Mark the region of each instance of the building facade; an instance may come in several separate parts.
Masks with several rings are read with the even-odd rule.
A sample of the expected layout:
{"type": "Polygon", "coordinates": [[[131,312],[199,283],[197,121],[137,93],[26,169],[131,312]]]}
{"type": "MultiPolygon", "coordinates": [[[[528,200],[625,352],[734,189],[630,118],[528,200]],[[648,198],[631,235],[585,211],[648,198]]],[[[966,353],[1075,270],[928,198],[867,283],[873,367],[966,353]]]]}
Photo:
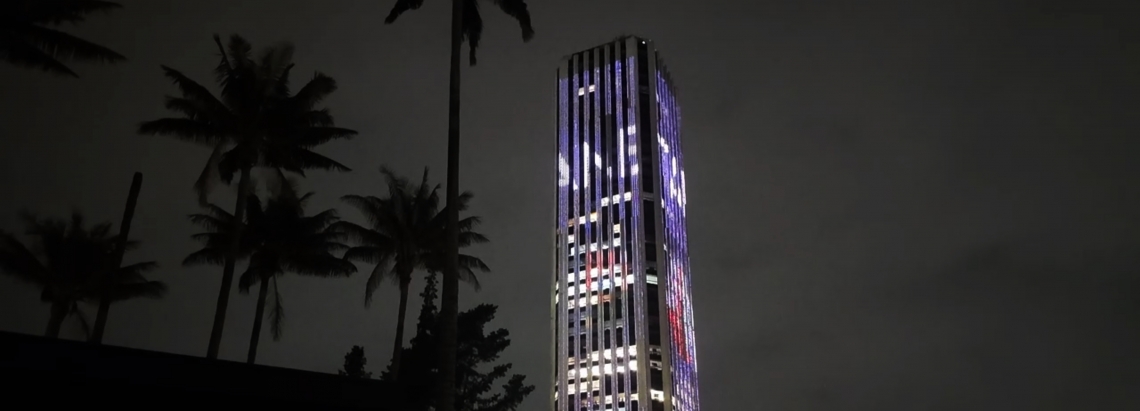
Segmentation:
{"type": "Polygon", "coordinates": [[[651,40],[627,36],[563,58],[557,71],[557,207],[552,311],[554,379],[551,407],[557,411],[699,411],[685,210],[685,179],[680,140],[680,117],[672,81],[651,40]]]}

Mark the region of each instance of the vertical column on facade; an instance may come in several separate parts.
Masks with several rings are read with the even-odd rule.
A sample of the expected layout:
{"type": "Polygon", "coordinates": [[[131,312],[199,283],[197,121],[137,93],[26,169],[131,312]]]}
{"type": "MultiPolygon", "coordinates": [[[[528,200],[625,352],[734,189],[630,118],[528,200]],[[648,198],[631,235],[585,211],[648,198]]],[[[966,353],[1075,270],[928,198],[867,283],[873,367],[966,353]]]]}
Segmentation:
{"type": "Polygon", "coordinates": [[[559,67],[557,71],[558,81],[556,94],[558,111],[557,162],[557,185],[556,198],[557,210],[555,214],[555,240],[553,289],[554,294],[553,313],[553,342],[554,386],[551,406],[553,410],[563,409],[559,406],[566,403],[566,385],[567,363],[565,355],[567,349],[565,341],[566,333],[563,329],[568,320],[566,312],[566,301],[568,290],[566,282],[568,243],[566,226],[568,218],[567,208],[570,180],[567,148],[568,146],[567,123],[568,74],[565,67],[559,67]]]}
{"type": "Polygon", "coordinates": [[[610,182],[613,168],[610,164],[611,149],[613,137],[610,133],[612,108],[610,104],[610,51],[608,46],[598,47],[598,53],[601,57],[601,75],[598,79],[597,92],[601,105],[597,116],[602,118],[601,127],[601,145],[597,148],[601,156],[602,192],[603,198],[602,207],[598,208],[598,227],[601,231],[602,246],[598,247],[602,254],[597,289],[597,306],[601,313],[598,317],[598,368],[601,372],[601,377],[598,383],[598,394],[601,398],[602,409],[611,409],[613,405],[613,360],[612,345],[607,337],[613,336],[612,325],[610,321],[610,292],[613,285],[613,267],[610,255],[612,243],[613,235],[611,219],[613,186],[610,182]]]}
{"type": "Polygon", "coordinates": [[[630,128],[631,150],[631,168],[634,181],[633,185],[635,197],[632,202],[633,212],[633,235],[635,239],[634,269],[630,272],[635,276],[630,286],[634,300],[634,311],[629,317],[634,323],[631,342],[636,356],[630,361],[631,383],[635,389],[631,390],[634,397],[629,406],[639,411],[646,409],[646,376],[644,372],[638,372],[637,361],[644,363],[646,356],[645,348],[647,340],[645,318],[645,305],[646,301],[644,287],[645,276],[643,226],[644,222],[644,212],[641,208],[643,195],[641,180],[646,171],[640,161],[641,150],[648,149],[639,143],[639,135],[646,131],[638,109],[642,103],[638,89],[638,80],[640,65],[637,56],[639,46],[637,38],[628,38],[627,42],[631,60],[627,86],[630,100],[629,109],[630,128]],[[637,407],[632,406],[633,402],[637,403],[637,407]]]}
{"type": "Polygon", "coordinates": [[[679,193],[679,228],[682,235],[679,242],[683,252],[681,264],[684,268],[684,291],[685,304],[684,309],[685,329],[687,336],[688,363],[686,364],[688,373],[686,381],[688,385],[687,399],[689,406],[688,411],[699,411],[699,389],[698,385],[695,328],[692,298],[692,281],[687,236],[687,224],[686,207],[687,197],[685,189],[684,160],[684,153],[682,149],[680,132],[681,120],[680,107],[678,103],[675,90],[671,97],[671,105],[673,113],[675,139],[674,144],[678,162],[680,186],[679,193]]]}
{"type": "Polygon", "coordinates": [[[671,161],[672,153],[670,146],[672,128],[669,122],[670,114],[668,106],[669,91],[659,69],[652,80],[656,85],[657,108],[659,131],[657,138],[659,148],[659,161],[661,173],[661,201],[663,222],[665,230],[663,234],[664,240],[665,254],[663,274],[661,282],[664,286],[666,307],[665,317],[667,321],[668,337],[668,347],[664,351],[663,360],[666,370],[670,371],[665,377],[664,385],[670,399],[667,407],[671,409],[678,395],[683,395],[683,391],[678,390],[678,383],[683,383],[683,379],[671,374],[684,365],[677,353],[684,342],[679,333],[676,310],[679,305],[678,296],[677,254],[679,250],[676,246],[674,217],[672,204],[674,199],[674,172],[675,162],[671,161]]]}
{"type": "Polygon", "coordinates": [[[581,113],[581,97],[577,95],[581,85],[582,62],[579,55],[574,55],[571,59],[571,69],[573,78],[571,92],[572,117],[570,123],[572,131],[573,147],[572,165],[573,171],[571,204],[573,211],[569,220],[563,223],[574,227],[575,240],[571,255],[573,276],[568,287],[573,296],[568,307],[571,313],[570,317],[572,321],[569,325],[571,333],[570,343],[572,347],[565,353],[572,356],[567,361],[573,363],[569,373],[573,380],[573,389],[568,390],[567,411],[577,411],[581,406],[581,388],[579,382],[582,373],[580,369],[581,363],[581,339],[580,288],[578,284],[580,280],[582,262],[579,258],[583,234],[579,228],[578,221],[582,211],[582,196],[581,177],[582,173],[581,154],[582,150],[581,113]]]}
{"type": "MultiPolygon", "coordinates": [[[[643,135],[641,141],[648,141],[646,149],[655,150],[650,152],[648,158],[653,158],[653,164],[645,165],[647,173],[652,173],[655,178],[656,201],[653,205],[656,218],[650,223],[655,225],[655,238],[646,241],[652,241],[658,252],[654,267],[658,280],[655,289],[657,296],[656,319],[658,343],[656,347],[647,348],[647,351],[666,352],[669,346],[669,338],[661,326],[663,313],[661,309],[662,296],[668,276],[670,251],[667,243],[664,220],[665,216],[663,206],[667,193],[661,188],[667,184],[662,172],[668,167],[660,158],[661,148],[658,144],[662,130],[659,109],[661,102],[656,80],[658,70],[655,47],[651,42],[647,42],[645,63],[648,67],[644,71],[647,94],[650,100],[642,102],[648,106],[646,111],[650,116],[647,123],[652,125],[652,130],[645,130],[650,133],[648,137],[643,135]]],[[[669,377],[667,371],[668,360],[662,354],[660,361],[662,381],[661,391],[666,391],[669,377]]],[[[646,357],[646,370],[649,377],[654,374],[653,355],[646,357]]],[[[647,377],[649,393],[653,391],[652,379],[647,377]]],[[[650,398],[648,406],[652,409],[652,404],[655,400],[650,398]]]]}
{"type": "Polygon", "coordinates": [[[629,340],[628,335],[629,329],[627,320],[617,313],[624,312],[627,318],[629,314],[626,293],[629,287],[627,281],[630,262],[628,251],[630,246],[629,235],[631,229],[628,220],[627,208],[624,194],[627,189],[627,180],[630,176],[626,152],[627,143],[626,134],[625,111],[627,106],[623,78],[623,63],[626,59],[624,43],[617,42],[613,43],[615,67],[614,90],[617,146],[618,152],[616,164],[619,168],[618,191],[624,196],[619,204],[619,225],[623,242],[623,246],[618,255],[622,281],[621,286],[614,294],[614,306],[615,325],[620,325],[614,333],[614,345],[621,350],[622,359],[620,368],[621,372],[615,375],[615,380],[619,393],[618,404],[625,408],[630,402],[629,364],[628,350],[625,345],[629,340]]]}
{"type": "Polygon", "coordinates": [[[597,154],[600,149],[598,144],[597,109],[597,93],[589,91],[596,88],[598,71],[597,66],[598,60],[597,49],[592,49],[587,54],[585,103],[588,107],[585,126],[588,131],[584,138],[589,142],[589,148],[584,167],[590,172],[586,175],[590,185],[587,208],[586,230],[589,238],[589,245],[587,252],[585,295],[587,307],[587,357],[588,371],[587,386],[591,410],[597,402],[597,398],[594,392],[594,380],[597,376],[594,371],[593,358],[597,350],[595,345],[597,328],[595,322],[595,299],[593,295],[595,269],[598,265],[598,256],[596,251],[599,235],[595,217],[598,210],[600,194],[600,188],[598,183],[597,154]]]}

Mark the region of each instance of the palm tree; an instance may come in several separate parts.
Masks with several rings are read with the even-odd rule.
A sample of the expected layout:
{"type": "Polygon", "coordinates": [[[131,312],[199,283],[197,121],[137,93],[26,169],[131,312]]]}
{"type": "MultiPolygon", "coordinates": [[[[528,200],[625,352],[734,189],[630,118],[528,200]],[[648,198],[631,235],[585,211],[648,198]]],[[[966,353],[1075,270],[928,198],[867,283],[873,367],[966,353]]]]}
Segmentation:
{"type": "MultiPolygon", "coordinates": [[[[446,198],[448,205],[458,204],[460,198],[459,183],[460,103],[460,49],[465,38],[470,42],[469,65],[476,64],[476,53],[483,28],[482,18],[479,12],[477,0],[451,0],[452,4],[450,52],[448,147],[447,191],[446,198]]],[[[448,215],[447,254],[446,269],[443,273],[443,287],[440,317],[442,322],[440,351],[441,365],[441,376],[438,386],[439,401],[437,409],[441,411],[454,411],[455,387],[448,382],[454,380],[457,343],[459,261],[459,207],[450,207],[448,215]]],[[[526,3],[522,0],[492,0],[502,11],[519,22],[524,42],[533,38],[534,33],[526,3]]],[[[406,11],[419,8],[424,0],[397,0],[384,23],[391,24],[406,11]]]]}
{"type": "MultiPolygon", "coordinates": [[[[112,267],[116,268],[120,267],[127,247],[131,225],[142,182],[142,173],[135,172],[132,179],[132,183],[128,193],[128,197],[120,227],[112,263],[112,267]]],[[[88,342],[101,345],[111,304],[114,302],[111,292],[115,290],[116,281],[121,280],[116,278],[103,278],[97,285],[99,289],[97,318],[88,342]]],[[[162,289],[150,290],[161,294],[166,290],[162,285],[162,289]]]]}
{"type": "Polygon", "coordinates": [[[89,14],[117,9],[123,7],[115,2],[92,0],[9,0],[0,10],[0,55],[10,64],[32,68],[37,68],[50,73],[79,77],[76,73],[59,60],[91,61],[109,63],[124,62],[125,57],[107,48],[49,27],[70,23],[75,24],[82,23],[89,14]]]}
{"type": "MultiPolygon", "coordinates": [[[[45,336],[57,339],[64,319],[73,314],[77,315],[85,332],[89,334],[89,328],[78,307],[78,302],[95,300],[104,295],[115,302],[138,297],[162,297],[166,288],[161,282],[147,281],[141,274],[157,267],[155,262],[138,263],[115,269],[112,264],[116,251],[116,237],[111,234],[111,223],[102,223],[86,229],[83,216],[75,212],[69,221],[38,218],[29,214],[23,215],[27,234],[36,240],[31,247],[26,246],[11,234],[0,232],[0,270],[20,280],[41,287],[41,300],[51,303],[51,313],[45,336]]],[[[128,242],[127,247],[135,245],[128,242]]]]}
{"type": "Polygon", "coordinates": [[[239,279],[239,289],[246,294],[252,285],[260,284],[256,313],[247,360],[248,363],[254,364],[270,281],[273,285],[273,305],[270,314],[270,330],[275,341],[281,337],[284,314],[277,278],[289,271],[302,275],[323,277],[348,276],[357,271],[352,263],[334,256],[333,252],[345,250],[349,247],[339,242],[343,235],[330,228],[339,219],[335,210],[330,209],[312,216],[303,216],[303,205],[313,193],[309,193],[299,198],[287,194],[271,199],[263,210],[255,197],[250,197],[248,223],[256,244],[247,269],[239,279]]]}
{"type": "MultiPolygon", "coordinates": [[[[359,244],[345,252],[345,258],[375,264],[366,286],[365,305],[369,305],[375,290],[383,279],[390,279],[398,283],[400,296],[390,375],[398,380],[409,290],[413,272],[418,269],[433,272],[442,271],[446,264],[446,213],[439,210],[438,185],[430,185],[426,168],[420,185],[410,185],[408,181],[397,176],[388,168],[380,168],[387,182],[389,193],[384,199],[372,196],[349,195],[342,197],[345,202],[359,210],[369,222],[367,227],[348,222],[339,222],[336,227],[359,244]]],[[[460,277],[478,288],[475,270],[486,272],[490,270],[482,260],[468,255],[460,255],[460,277]]],[[[487,242],[487,238],[473,230],[481,220],[475,216],[460,220],[461,246],[487,242]]],[[[465,209],[472,196],[469,192],[461,196],[461,209],[465,209]]]]}
{"type": "Polygon", "coordinates": [[[235,174],[240,174],[232,221],[234,233],[225,255],[223,273],[207,357],[216,359],[221,340],[236,259],[240,251],[241,229],[248,197],[252,192],[251,169],[258,166],[281,169],[302,175],[306,169],[349,171],[348,167],[312,151],[314,147],[332,140],[355,136],[355,131],[334,127],[334,120],[327,109],[315,109],[316,105],[337,89],[334,79],[318,73],[293,95],[289,88],[289,74],[292,68],[293,46],[286,44],[266,49],[256,60],[251,57],[252,46],[239,36],[232,36],[227,51],[216,34],[214,38],[221,52],[221,62],[214,72],[221,91],[219,99],[207,89],[176,70],[163,66],[164,72],[180,90],[182,97],[166,97],[166,108],[184,115],[177,118],[167,118],[141,123],[139,133],[153,135],[166,135],[211,147],[213,151],[195,186],[201,205],[207,206],[207,195],[217,177],[229,184],[235,174]]]}
{"type": "MultiPolygon", "coordinates": [[[[270,329],[275,341],[282,335],[284,317],[283,306],[277,282],[278,277],[289,271],[304,275],[325,277],[350,275],[356,271],[356,266],[331,254],[349,248],[338,241],[344,236],[331,226],[339,220],[335,210],[331,209],[312,216],[303,216],[303,206],[313,193],[297,197],[290,183],[285,189],[276,190],[276,194],[264,207],[254,194],[247,197],[247,216],[242,233],[240,259],[248,259],[249,263],[246,270],[239,279],[239,290],[246,294],[255,283],[260,285],[256,311],[247,362],[254,364],[265,312],[265,305],[271,291],[273,303],[270,313],[270,329]],[[270,282],[274,286],[270,292],[270,282]]],[[[191,215],[191,219],[208,231],[193,236],[204,244],[204,248],[188,256],[182,264],[189,266],[204,264],[223,264],[233,233],[233,216],[217,206],[210,206],[207,213],[191,215]]]]}

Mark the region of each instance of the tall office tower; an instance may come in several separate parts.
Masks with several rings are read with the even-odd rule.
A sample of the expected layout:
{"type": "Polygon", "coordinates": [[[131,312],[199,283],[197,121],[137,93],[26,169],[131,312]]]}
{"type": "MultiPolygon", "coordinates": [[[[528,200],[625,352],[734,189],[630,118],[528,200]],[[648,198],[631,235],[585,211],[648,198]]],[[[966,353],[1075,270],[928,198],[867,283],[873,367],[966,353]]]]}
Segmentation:
{"type": "Polygon", "coordinates": [[[553,297],[554,381],[551,409],[558,411],[698,411],[697,373],[686,232],[684,171],[679,136],[679,114],[672,81],[650,40],[628,36],[563,58],[558,71],[557,95],[558,106],[558,178],[553,297]]]}

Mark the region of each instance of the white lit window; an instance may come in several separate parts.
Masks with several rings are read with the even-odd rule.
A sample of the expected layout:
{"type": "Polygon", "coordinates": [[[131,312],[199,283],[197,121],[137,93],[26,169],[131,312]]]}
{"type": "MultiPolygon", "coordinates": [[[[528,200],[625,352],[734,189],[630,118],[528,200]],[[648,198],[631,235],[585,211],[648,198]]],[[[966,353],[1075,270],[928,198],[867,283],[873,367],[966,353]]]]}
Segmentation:
{"type": "Polygon", "coordinates": [[[658,284],[658,280],[656,275],[648,275],[647,278],[647,284],[658,284]]]}
{"type": "Polygon", "coordinates": [[[570,181],[570,168],[568,163],[564,157],[559,153],[559,186],[564,187],[568,186],[570,181]]]}
{"type": "MultiPolygon", "coordinates": [[[[575,236],[573,235],[568,235],[567,237],[568,243],[572,243],[571,244],[575,242],[575,236]]],[[[573,247],[571,247],[571,252],[573,252],[573,247]]]]}
{"type": "Polygon", "coordinates": [[[590,85],[588,89],[589,92],[593,92],[596,91],[596,86],[594,85],[590,85]]]}
{"type": "MultiPolygon", "coordinates": [[[[621,224],[614,224],[614,234],[620,233],[621,231],[621,224]]],[[[574,242],[572,239],[570,242],[574,242]]]]}
{"type": "Polygon", "coordinates": [[[652,389],[650,390],[651,398],[651,399],[655,401],[664,402],[664,395],[663,391],[652,389]]]}

